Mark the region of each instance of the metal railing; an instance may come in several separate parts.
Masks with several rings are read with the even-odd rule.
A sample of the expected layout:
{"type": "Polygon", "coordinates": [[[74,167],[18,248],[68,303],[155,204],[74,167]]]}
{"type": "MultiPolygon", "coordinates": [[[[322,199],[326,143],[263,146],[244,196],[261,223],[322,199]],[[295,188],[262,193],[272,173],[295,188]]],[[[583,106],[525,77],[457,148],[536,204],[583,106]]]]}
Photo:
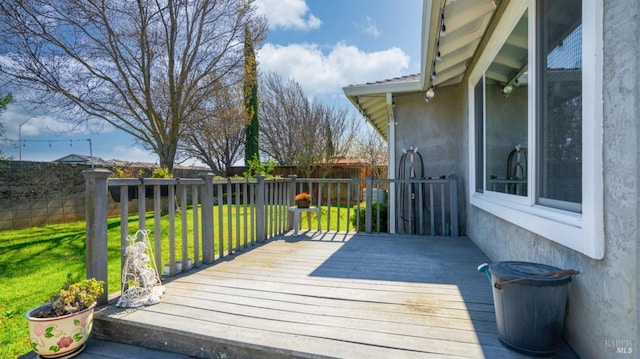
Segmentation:
{"type": "MultiPolygon", "coordinates": [[[[127,244],[127,237],[135,224],[136,230],[149,228],[156,268],[169,276],[222,258],[292,230],[292,216],[291,207],[295,205],[295,194],[305,191],[312,195],[312,206],[317,206],[316,219],[325,231],[410,234],[458,236],[456,177],[415,180],[363,179],[328,179],[287,177],[269,179],[259,176],[253,179],[215,179],[212,173],[203,174],[198,178],[155,179],[151,178],[108,178],[111,172],[103,168],[83,171],[87,185],[87,276],[107,281],[107,212],[108,192],[120,192],[111,196],[120,201],[120,244],[122,262],[127,244]],[[133,196],[138,200],[137,213],[129,213],[128,202],[133,196]]],[[[106,303],[106,293],[98,302],[106,303]]]]}

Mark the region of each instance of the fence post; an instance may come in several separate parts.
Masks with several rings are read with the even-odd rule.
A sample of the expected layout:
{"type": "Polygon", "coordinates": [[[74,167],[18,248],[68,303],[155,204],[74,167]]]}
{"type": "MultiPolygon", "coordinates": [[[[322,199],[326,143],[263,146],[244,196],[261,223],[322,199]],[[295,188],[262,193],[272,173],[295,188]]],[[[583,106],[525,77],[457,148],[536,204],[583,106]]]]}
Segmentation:
{"type": "Polygon", "coordinates": [[[255,178],[257,179],[256,190],[256,238],[257,242],[262,243],[266,241],[266,237],[265,218],[266,214],[265,207],[265,176],[260,175],[256,175],[255,178]]]}
{"type": "Polygon", "coordinates": [[[450,184],[449,182],[450,188],[450,205],[451,227],[451,236],[459,236],[458,221],[457,196],[457,176],[453,173],[448,177],[450,184]]]}
{"type": "Polygon", "coordinates": [[[366,197],[365,206],[365,233],[372,233],[372,175],[367,175],[365,181],[366,186],[365,191],[365,199],[366,197]]]}
{"type": "Polygon", "coordinates": [[[288,177],[291,181],[287,182],[287,197],[286,201],[287,207],[287,230],[293,230],[293,213],[288,210],[288,207],[295,205],[296,187],[296,183],[297,175],[288,175],[288,177]]]}
{"type": "Polygon", "coordinates": [[[87,169],[82,172],[86,182],[85,200],[86,208],[86,277],[104,281],[104,292],[97,300],[99,306],[108,303],[108,272],[107,265],[108,261],[107,254],[107,198],[108,192],[107,179],[112,173],[110,170],[97,168],[99,169],[87,169]]]}
{"type": "Polygon", "coordinates": [[[205,181],[204,189],[205,187],[204,195],[202,199],[202,206],[201,210],[202,216],[202,251],[203,261],[206,265],[214,262],[214,239],[213,230],[214,232],[213,223],[213,183],[214,173],[201,173],[197,175],[205,181]]]}

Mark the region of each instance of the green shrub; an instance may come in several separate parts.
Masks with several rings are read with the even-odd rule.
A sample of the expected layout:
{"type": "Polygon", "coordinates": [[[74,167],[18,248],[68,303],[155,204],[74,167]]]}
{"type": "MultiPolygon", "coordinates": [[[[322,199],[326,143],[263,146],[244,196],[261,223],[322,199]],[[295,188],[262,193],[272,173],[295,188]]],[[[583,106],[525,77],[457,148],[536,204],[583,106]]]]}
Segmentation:
{"type": "Polygon", "coordinates": [[[170,172],[168,168],[157,167],[153,170],[151,178],[172,178],[172,174],[170,172]]]}
{"type": "Polygon", "coordinates": [[[268,178],[274,177],[274,172],[276,164],[274,160],[270,159],[263,164],[258,157],[254,155],[252,159],[247,162],[248,170],[243,173],[244,178],[252,178],[256,175],[262,175],[268,178]]]}
{"type": "MultiPolygon", "coordinates": [[[[372,232],[379,232],[384,233],[388,232],[388,204],[384,203],[378,203],[374,202],[372,205],[372,232]],[[377,215],[378,209],[380,212],[380,228],[378,231],[378,222],[377,224],[378,213],[377,215]]],[[[357,208],[351,219],[353,226],[356,227],[358,232],[365,232],[365,220],[366,208],[365,206],[361,206],[358,212],[357,208]]]]}

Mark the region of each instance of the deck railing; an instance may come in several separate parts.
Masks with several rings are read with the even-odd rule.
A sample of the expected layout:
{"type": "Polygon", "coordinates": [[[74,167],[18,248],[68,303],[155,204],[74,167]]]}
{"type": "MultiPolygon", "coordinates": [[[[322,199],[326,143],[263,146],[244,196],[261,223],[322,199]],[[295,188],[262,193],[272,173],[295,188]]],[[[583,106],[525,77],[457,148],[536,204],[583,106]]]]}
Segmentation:
{"type": "Polygon", "coordinates": [[[312,178],[294,179],[296,192],[308,192],[312,194],[312,204],[322,208],[337,208],[336,212],[329,210],[322,214],[323,228],[336,228],[340,231],[352,230],[370,233],[389,233],[446,236],[458,236],[457,195],[457,179],[455,175],[444,177],[404,180],[367,178],[363,179],[322,179],[312,178]],[[342,224],[343,217],[341,211],[346,212],[347,223],[342,224]]]}
{"type": "MultiPolygon", "coordinates": [[[[127,236],[139,229],[149,228],[156,268],[162,273],[169,276],[219,259],[284,233],[292,229],[292,212],[288,209],[295,205],[294,198],[297,193],[305,191],[312,194],[312,206],[319,208],[320,217],[313,213],[314,219],[324,231],[414,234],[425,235],[458,235],[456,177],[414,180],[364,179],[326,179],[289,177],[269,179],[259,176],[253,179],[215,179],[212,173],[203,174],[198,178],[155,179],[151,178],[108,178],[111,172],[103,168],[84,171],[87,185],[87,276],[107,281],[107,213],[108,191],[119,191],[120,211],[120,244],[122,261],[127,247],[127,236]],[[127,203],[133,195],[138,201],[137,216],[130,216],[127,203]]],[[[98,302],[106,303],[106,293],[98,302]]]]}

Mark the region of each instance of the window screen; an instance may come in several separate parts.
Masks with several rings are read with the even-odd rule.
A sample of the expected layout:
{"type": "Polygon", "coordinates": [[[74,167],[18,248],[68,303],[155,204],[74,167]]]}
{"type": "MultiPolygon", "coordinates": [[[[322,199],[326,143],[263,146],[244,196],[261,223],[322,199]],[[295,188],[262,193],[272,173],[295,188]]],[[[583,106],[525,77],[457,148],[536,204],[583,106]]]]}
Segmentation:
{"type": "Polygon", "coordinates": [[[538,67],[537,90],[538,107],[537,122],[537,149],[538,203],[545,205],[579,212],[582,200],[582,23],[582,5],[580,0],[544,0],[537,2],[537,61],[538,67]]]}

